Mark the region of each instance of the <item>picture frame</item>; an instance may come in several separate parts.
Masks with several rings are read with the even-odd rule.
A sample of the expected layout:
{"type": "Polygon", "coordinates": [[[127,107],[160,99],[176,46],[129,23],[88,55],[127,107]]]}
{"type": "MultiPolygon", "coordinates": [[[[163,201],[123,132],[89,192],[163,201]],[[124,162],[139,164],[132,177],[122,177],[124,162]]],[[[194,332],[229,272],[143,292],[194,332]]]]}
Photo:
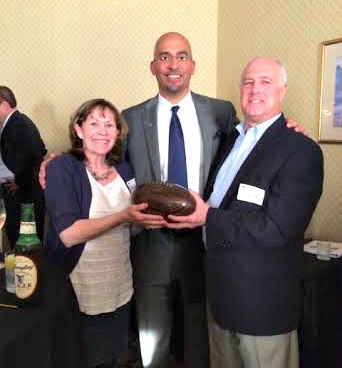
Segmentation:
{"type": "Polygon", "coordinates": [[[322,42],[321,47],[321,73],[320,96],[319,127],[319,137],[318,141],[322,143],[342,143],[342,38],[322,42]]]}

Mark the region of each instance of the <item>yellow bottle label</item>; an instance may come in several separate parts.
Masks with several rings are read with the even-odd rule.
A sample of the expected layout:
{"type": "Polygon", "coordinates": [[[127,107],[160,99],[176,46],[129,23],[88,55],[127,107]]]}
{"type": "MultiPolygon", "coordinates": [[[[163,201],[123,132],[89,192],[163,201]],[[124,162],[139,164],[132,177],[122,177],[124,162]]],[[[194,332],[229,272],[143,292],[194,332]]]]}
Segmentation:
{"type": "Polygon", "coordinates": [[[29,258],[21,255],[15,255],[15,274],[16,292],[16,296],[20,299],[25,299],[31,296],[34,291],[35,291],[37,283],[37,270],[36,266],[33,261],[29,258]]]}

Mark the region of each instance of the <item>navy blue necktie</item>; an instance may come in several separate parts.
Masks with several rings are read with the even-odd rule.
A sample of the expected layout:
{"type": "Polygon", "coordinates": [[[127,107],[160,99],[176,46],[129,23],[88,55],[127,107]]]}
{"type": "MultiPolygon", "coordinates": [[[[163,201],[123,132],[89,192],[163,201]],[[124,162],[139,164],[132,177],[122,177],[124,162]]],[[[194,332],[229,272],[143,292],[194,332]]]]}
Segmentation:
{"type": "Polygon", "coordinates": [[[181,185],[187,188],[188,186],[187,176],[186,161],[185,149],[184,142],[183,133],[180,121],[178,117],[177,112],[180,106],[174,106],[170,109],[172,110],[172,115],[170,124],[169,137],[169,144],[168,167],[168,182],[181,185]]]}

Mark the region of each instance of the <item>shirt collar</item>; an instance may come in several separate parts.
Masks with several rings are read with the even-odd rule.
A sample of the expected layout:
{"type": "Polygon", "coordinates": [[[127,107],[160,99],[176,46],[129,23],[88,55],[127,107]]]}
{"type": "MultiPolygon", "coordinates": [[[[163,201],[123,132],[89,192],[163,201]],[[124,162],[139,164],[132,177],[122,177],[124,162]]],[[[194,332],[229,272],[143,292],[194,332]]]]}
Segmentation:
{"type": "MultiPolygon", "coordinates": [[[[253,130],[256,140],[259,140],[266,130],[281,116],[281,112],[279,114],[253,127],[249,128],[249,130],[253,130]]],[[[244,129],[245,123],[244,121],[239,123],[236,127],[240,135],[245,135],[244,129]]]]}
{"type": "Polygon", "coordinates": [[[190,90],[185,97],[176,104],[173,104],[169,102],[169,101],[159,94],[158,95],[158,105],[162,108],[166,108],[170,111],[172,106],[179,106],[180,110],[186,111],[188,107],[189,106],[193,105],[192,95],[190,90]]]}

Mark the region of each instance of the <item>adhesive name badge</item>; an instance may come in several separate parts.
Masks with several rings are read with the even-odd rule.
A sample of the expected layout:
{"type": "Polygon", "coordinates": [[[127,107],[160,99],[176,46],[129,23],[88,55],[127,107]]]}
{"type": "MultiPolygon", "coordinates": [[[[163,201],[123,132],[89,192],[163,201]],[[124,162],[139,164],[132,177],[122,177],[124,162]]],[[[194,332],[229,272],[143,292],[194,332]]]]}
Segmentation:
{"type": "Polygon", "coordinates": [[[128,188],[131,193],[136,189],[136,182],[135,178],[132,179],[126,182],[126,184],[128,188]]]}
{"type": "Polygon", "coordinates": [[[263,203],[264,198],[265,194],[265,190],[261,189],[257,187],[241,183],[239,187],[237,198],[239,200],[260,205],[260,207],[263,203]]]}

